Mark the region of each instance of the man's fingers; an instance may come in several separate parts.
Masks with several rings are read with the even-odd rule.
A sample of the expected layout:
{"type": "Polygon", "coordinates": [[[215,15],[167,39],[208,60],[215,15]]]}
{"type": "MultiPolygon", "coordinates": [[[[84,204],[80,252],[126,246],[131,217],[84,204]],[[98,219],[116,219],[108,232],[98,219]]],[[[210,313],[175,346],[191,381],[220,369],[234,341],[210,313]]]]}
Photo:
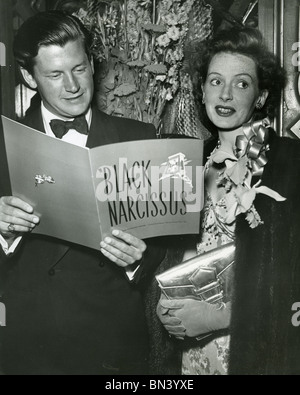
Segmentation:
{"type": "Polygon", "coordinates": [[[2,220],[1,223],[3,223],[4,229],[6,225],[7,227],[11,224],[15,226],[17,225],[33,229],[34,227],[35,229],[36,224],[26,220],[19,217],[5,216],[6,215],[2,216],[2,220]]]}
{"type": "Polygon", "coordinates": [[[29,222],[36,225],[38,224],[40,220],[37,216],[28,214],[25,212],[19,209],[8,206],[6,206],[1,210],[0,217],[2,221],[6,222],[13,221],[18,219],[29,222]]]}
{"type": "Polygon", "coordinates": [[[0,198],[0,233],[2,236],[10,238],[15,237],[20,233],[26,233],[31,232],[40,221],[39,217],[33,214],[34,210],[31,206],[19,198],[11,196],[10,197],[6,196],[0,198]]]}
{"type": "Polygon", "coordinates": [[[121,240],[137,249],[143,253],[145,252],[147,247],[145,243],[141,240],[136,237],[131,235],[131,234],[118,230],[113,230],[112,234],[113,234],[114,237],[116,237],[121,240]]]}
{"type": "Polygon", "coordinates": [[[30,214],[32,214],[34,210],[33,207],[19,198],[11,196],[12,197],[2,197],[0,200],[0,205],[2,204],[16,208],[26,212],[30,214]]]}
{"type": "Polygon", "coordinates": [[[109,256],[105,254],[104,255],[106,256],[114,262],[123,267],[134,264],[135,263],[135,259],[131,256],[119,249],[110,244],[108,244],[105,242],[101,242],[100,244],[101,248],[101,252],[105,251],[109,256]]]}
{"type": "Polygon", "coordinates": [[[113,237],[107,237],[100,243],[101,251],[105,256],[113,262],[122,267],[126,267],[134,264],[139,261],[143,258],[143,254],[146,249],[146,244],[141,240],[127,233],[123,232],[119,230],[114,230],[112,233],[113,237]]]}
{"type": "Polygon", "coordinates": [[[121,267],[125,267],[128,266],[127,264],[120,260],[115,256],[103,248],[100,249],[101,253],[111,261],[115,263],[119,266],[121,267]]]}
{"type": "MultiPolygon", "coordinates": [[[[13,225],[13,228],[6,231],[2,231],[1,233],[5,236],[12,236],[19,233],[28,233],[32,231],[33,229],[34,228],[18,225],[13,225]]],[[[7,227],[8,228],[9,224],[7,227]]]]}
{"type": "Polygon", "coordinates": [[[32,214],[33,212],[33,208],[25,202],[18,198],[14,197],[2,197],[0,200],[0,222],[2,222],[15,225],[19,225],[27,227],[31,227],[31,224],[35,226],[41,221],[37,216],[32,214]]]}
{"type": "Polygon", "coordinates": [[[114,239],[110,237],[106,237],[102,243],[101,242],[101,247],[106,249],[110,252],[118,257],[118,258],[123,259],[122,257],[125,257],[124,258],[127,263],[127,257],[129,257],[133,258],[133,263],[137,260],[141,259],[142,254],[138,254],[136,249],[126,244],[122,241],[119,241],[114,239]]]}

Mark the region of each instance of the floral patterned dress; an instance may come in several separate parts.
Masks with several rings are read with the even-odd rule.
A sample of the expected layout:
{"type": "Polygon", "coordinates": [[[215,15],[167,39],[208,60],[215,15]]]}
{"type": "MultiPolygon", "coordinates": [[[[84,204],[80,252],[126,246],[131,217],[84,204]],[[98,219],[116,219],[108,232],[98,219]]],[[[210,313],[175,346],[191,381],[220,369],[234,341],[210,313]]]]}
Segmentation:
{"type": "MultiPolygon", "coordinates": [[[[230,337],[228,335],[212,340],[202,348],[198,347],[184,351],[182,363],[182,375],[226,375],[228,370],[229,348],[230,337]]],[[[225,220],[228,210],[226,206],[226,202],[224,197],[214,204],[209,193],[206,192],[205,204],[202,215],[200,241],[197,246],[197,253],[201,254],[231,242],[234,240],[235,223],[231,224],[230,226],[226,224],[225,220]]],[[[206,169],[206,171],[209,165],[209,160],[206,169]]]]}

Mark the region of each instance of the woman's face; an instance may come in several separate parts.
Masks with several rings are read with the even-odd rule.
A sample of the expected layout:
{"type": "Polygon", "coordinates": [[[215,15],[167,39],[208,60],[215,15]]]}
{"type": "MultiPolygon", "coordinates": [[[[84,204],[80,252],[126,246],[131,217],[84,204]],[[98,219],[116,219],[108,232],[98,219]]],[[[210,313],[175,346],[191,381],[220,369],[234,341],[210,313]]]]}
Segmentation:
{"type": "Polygon", "coordinates": [[[265,101],[264,96],[260,97],[257,72],[255,63],[250,57],[235,53],[228,53],[222,52],[214,56],[211,61],[208,70],[208,74],[203,89],[206,111],[209,118],[219,130],[235,130],[250,119],[259,100],[263,106],[265,101]]]}

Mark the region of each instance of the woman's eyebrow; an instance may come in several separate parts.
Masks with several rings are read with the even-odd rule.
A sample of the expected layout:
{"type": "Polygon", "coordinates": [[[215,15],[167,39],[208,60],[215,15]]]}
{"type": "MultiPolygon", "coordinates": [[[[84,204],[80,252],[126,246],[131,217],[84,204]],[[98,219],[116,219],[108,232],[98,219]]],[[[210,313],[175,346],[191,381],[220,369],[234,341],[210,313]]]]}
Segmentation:
{"type": "MultiPolygon", "coordinates": [[[[239,73],[233,76],[235,77],[239,77],[244,76],[249,77],[252,81],[254,80],[252,75],[248,73],[244,72],[243,73],[239,73]]],[[[218,72],[214,71],[212,71],[206,76],[208,77],[212,75],[222,76],[222,74],[218,72]]]]}
{"type": "Polygon", "coordinates": [[[209,73],[208,76],[213,75],[217,75],[221,76],[221,73],[212,71],[212,72],[209,73]]]}
{"type": "Polygon", "coordinates": [[[236,75],[236,77],[247,76],[252,80],[253,80],[253,76],[251,74],[247,73],[240,73],[236,75]]]}

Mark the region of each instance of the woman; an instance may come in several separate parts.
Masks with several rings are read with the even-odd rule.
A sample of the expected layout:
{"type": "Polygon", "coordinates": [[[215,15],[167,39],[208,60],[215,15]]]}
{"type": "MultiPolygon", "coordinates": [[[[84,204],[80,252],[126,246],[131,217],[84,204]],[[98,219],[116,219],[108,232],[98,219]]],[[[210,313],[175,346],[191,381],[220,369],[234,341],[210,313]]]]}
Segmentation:
{"type": "Polygon", "coordinates": [[[248,28],[239,29],[234,28],[219,32],[202,50],[198,59],[198,78],[195,87],[196,93],[204,106],[206,119],[212,128],[218,132],[218,139],[209,145],[212,150],[205,166],[205,181],[206,201],[202,216],[200,238],[195,246],[197,251],[187,251],[185,258],[208,251],[235,240],[236,246],[233,287],[234,295],[230,303],[213,305],[203,301],[187,300],[168,301],[162,298],[158,307],[158,315],[169,333],[179,339],[191,339],[212,331],[215,336],[209,336],[183,351],[182,374],[227,374],[229,369],[230,374],[282,374],[300,373],[300,330],[292,325],[292,305],[300,299],[300,206],[297,201],[300,190],[300,145],[298,141],[277,137],[266,116],[272,117],[279,105],[281,92],[285,81],[285,74],[275,58],[265,47],[260,33],[256,30],[248,28]],[[224,334],[230,323],[230,343],[228,332],[224,334]]]}

